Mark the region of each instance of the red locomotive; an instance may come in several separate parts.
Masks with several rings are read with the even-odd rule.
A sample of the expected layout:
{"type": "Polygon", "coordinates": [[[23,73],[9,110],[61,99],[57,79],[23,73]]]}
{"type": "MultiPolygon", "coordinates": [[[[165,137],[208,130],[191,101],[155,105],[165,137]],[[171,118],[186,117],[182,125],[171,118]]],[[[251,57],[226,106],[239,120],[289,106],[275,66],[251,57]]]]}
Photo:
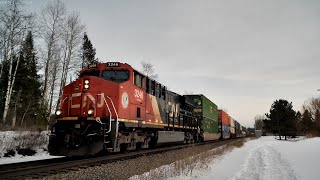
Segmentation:
{"type": "Polygon", "coordinates": [[[56,113],[56,121],[52,128],[49,143],[49,153],[70,156],[75,156],[92,155],[101,151],[116,152],[123,150],[134,150],[137,148],[148,148],[157,144],[166,143],[174,143],[181,142],[190,143],[199,139],[199,128],[198,123],[193,115],[194,105],[186,100],[186,98],[168,90],[165,86],[135,70],[130,65],[117,62],[91,64],[85,69],[81,70],[79,78],[75,81],[64,87],[59,109],[56,113]]]}

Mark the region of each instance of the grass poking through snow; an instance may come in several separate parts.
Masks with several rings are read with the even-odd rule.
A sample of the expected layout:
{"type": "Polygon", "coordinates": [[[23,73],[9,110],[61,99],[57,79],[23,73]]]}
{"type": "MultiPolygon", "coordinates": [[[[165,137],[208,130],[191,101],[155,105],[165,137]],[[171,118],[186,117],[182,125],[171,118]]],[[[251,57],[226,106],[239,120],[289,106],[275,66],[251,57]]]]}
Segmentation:
{"type": "Polygon", "coordinates": [[[141,175],[137,175],[130,178],[132,180],[148,180],[155,179],[153,180],[164,179],[173,178],[179,176],[184,176],[189,177],[193,176],[198,172],[197,170],[201,169],[201,170],[210,168],[209,167],[209,163],[210,165],[215,159],[228,152],[235,148],[240,148],[244,143],[248,139],[240,139],[236,141],[207,151],[201,153],[181,160],[176,161],[168,165],[165,165],[150,171],[141,175]]]}

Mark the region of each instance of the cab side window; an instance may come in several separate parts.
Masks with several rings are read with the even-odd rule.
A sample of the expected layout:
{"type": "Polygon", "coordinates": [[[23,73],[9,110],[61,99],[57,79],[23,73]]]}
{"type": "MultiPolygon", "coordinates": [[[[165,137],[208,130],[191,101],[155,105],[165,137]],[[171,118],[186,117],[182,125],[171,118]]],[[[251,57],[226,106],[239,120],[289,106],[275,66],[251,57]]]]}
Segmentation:
{"type": "Polygon", "coordinates": [[[164,86],[162,86],[162,97],[165,101],[166,99],[166,87],[164,86]]]}
{"type": "Polygon", "coordinates": [[[156,94],[155,90],[156,82],[153,80],[151,80],[151,92],[150,90],[151,93],[149,94],[155,95],[156,94]]]}
{"type": "Polygon", "coordinates": [[[149,93],[150,93],[150,80],[147,76],[146,81],[146,92],[149,93]]]}
{"type": "Polygon", "coordinates": [[[142,88],[144,88],[143,84],[144,80],[144,76],[138,73],[139,72],[134,72],[134,84],[139,87],[142,88]]]}

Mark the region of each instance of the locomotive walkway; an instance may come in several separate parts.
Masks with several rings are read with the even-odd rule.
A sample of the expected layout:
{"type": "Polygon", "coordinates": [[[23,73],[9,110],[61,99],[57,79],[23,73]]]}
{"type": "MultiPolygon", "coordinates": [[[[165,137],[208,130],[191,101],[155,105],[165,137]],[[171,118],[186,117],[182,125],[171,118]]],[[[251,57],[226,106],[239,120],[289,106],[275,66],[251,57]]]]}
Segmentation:
{"type": "Polygon", "coordinates": [[[183,148],[203,145],[211,143],[214,143],[216,147],[222,146],[232,142],[236,141],[236,139],[230,139],[232,140],[216,141],[212,141],[194,144],[188,144],[157,148],[155,149],[149,149],[120,154],[114,154],[106,156],[86,158],[61,158],[44,160],[12,164],[0,165],[0,179],[24,179],[28,177],[31,178],[38,178],[45,177],[50,175],[55,174],[72,171],[76,171],[81,169],[108,163],[118,161],[130,159],[145,155],[160,153],[168,151],[181,149],[183,148]]]}

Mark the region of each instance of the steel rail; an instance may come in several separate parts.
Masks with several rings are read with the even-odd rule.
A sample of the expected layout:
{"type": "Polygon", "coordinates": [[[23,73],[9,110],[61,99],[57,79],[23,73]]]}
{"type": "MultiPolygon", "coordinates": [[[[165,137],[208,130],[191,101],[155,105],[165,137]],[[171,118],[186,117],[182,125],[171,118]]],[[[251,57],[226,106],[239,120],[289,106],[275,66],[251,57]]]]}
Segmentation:
{"type": "Polygon", "coordinates": [[[53,174],[57,174],[60,172],[65,172],[77,170],[93,166],[99,166],[99,165],[117,161],[131,159],[145,155],[160,153],[168,151],[197,146],[215,143],[218,147],[238,140],[240,139],[230,139],[228,140],[218,140],[199,143],[178,145],[166,147],[162,147],[154,149],[148,149],[137,151],[133,151],[129,153],[115,154],[105,156],[85,158],[63,158],[51,159],[36,161],[28,162],[3,165],[0,166],[0,179],[19,179],[28,177],[35,178],[45,177],[53,174]]]}

